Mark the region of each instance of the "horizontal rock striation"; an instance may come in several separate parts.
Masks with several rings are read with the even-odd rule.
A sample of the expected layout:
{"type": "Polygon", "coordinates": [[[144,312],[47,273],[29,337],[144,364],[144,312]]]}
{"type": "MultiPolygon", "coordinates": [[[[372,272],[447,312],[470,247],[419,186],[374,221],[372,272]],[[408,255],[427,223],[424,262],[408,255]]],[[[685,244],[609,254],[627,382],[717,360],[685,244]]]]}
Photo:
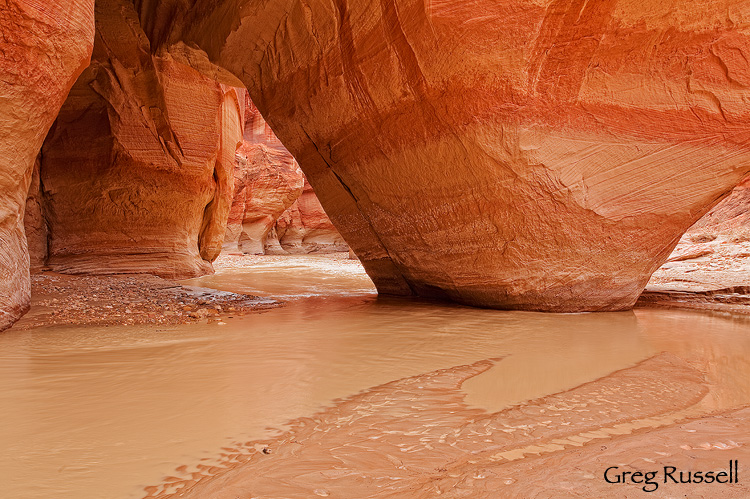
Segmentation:
{"type": "Polygon", "coordinates": [[[29,258],[24,228],[24,210],[35,161],[44,139],[71,87],[89,62],[94,39],[94,0],[1,0],[0,5],[0,66],[2,73],[0,80],[0,331],[8,327],[28,309],[30,302],[29,258]]]}
{"type": "Polygon", "coordinates": [[[182,43],[153,51],[130,2],[123,0],[97,0],[96,5],[96,38],[92,62],[74,86],[42,150],[41,177],[45,216],[49,226],[48,266],[55,271],[84,274],[123,273],[149,273],[169,278],[188,278],[212,272],[211,262],[219,255],[232,197],[235,153],[242,138],[244,94],[241,101],[235,88],[218,82],[210,72],[211,65],[182,43]]]}
{"type": "Polygon", "coordinates": [[[146,33],[157,48],[181,40],[198,45],[215,62],[239,76],[275,132],[299,162],[334,224],[352,247],[382,293],[440,297],[478,306],[552,311],[621,310],[632,306],[652,273],[667,258],[682,233],[750,171],[750,56],[750,11],[734,0],[712,0],[700,3],[555,0],[527,0],[462,2],[438,0],[426,3],[407,0],[313,2],[193,0],[189,2],[135,2],[146,33]]]}

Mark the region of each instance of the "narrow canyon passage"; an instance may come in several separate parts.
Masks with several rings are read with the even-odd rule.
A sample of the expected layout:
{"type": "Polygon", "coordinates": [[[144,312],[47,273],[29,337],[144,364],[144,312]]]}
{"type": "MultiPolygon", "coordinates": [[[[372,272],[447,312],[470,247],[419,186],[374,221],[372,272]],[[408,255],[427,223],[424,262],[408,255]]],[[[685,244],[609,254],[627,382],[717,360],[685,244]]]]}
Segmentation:
{"type": "MultiPolygon", "coordinates": [[[[594,438],[579,435],[597,431],[603,432],[602,444],[644,426],[675,428],[673,420],[729,410],[750,403],[750,329],[745,318],[701,312],[638,309],[633,312],[567,315],[500,311],[374,297],[372,285],[357,262],[323,257],[272,257],[251,267],[219,269],[216,275],[187,282],[230,291],[242,291],[290,300],[285,306],[254,314],[198,324],[91,327],[62,326],[8,331],[0,337],[0,447],[0,480],[8,497],[73,499],[163,497],[185,492],[200,479],[191,497],[234,497],[235,485],[247,496],[257,490],[270,497],[313,497],[316,493],[333,497],[364,497],[350,481],[369,470],[377,477],[408,475],[411,484],[420,484],[426,473],[446,487],[445,460],[479,449],[480,455],[451,470],[473,494],[478,490],[464,479],[482,475],[492,456],[537,443],[552,446],[539,458],[550,459],[594,438]],[[539,414],[540,403],[567,409],[556,424],[539,414]],[[367,453],[355,447],[342,459],[341,437],[353,444],[365,438],[367,453]],[[298,457],[290,438],[322,453],[298,457]],[[246,481],[260,469],[277,481],[246,481]],[[291,482],[277,473],[293,465],[295,479],[291,482]],[[568,439],[562,450],[555,447],[554,439],[568,439]],[[479,426],[494,421],[490,436],[479,426]],[[559,432],[568,422],[576,427],[575,432],[559,432]],[[441,451],[425,452],[425,444],[441,451]]],[[[728,451],[714,449],[712,453],[731,455],[729,440],[740,443],[744,429],[724,438],[728,451]]],[[[581,474],[601,475],[601,464],[584,461],[581,474]]],[[[510,471],[495,478],[514,484],[524,471],[510,471]]],[[[679,436],[663,439],[678,446],[690,444],[679,436]]],[[[516,468],[535,457],[533,453],[510,463],[516,468]]],[[[624,452],[629,462],[641,455],[636,451],[624,452]]],[[[419,488],[431,498],[431,488],[419,488]]]]}

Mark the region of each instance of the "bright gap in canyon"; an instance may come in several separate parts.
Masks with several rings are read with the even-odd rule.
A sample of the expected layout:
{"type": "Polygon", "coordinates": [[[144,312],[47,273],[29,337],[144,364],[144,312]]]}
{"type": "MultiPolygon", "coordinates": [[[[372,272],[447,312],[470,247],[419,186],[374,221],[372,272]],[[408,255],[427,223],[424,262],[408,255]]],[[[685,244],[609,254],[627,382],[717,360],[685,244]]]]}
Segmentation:
{"type": "Polygon", "coordinates": [[[377,0],[0,0],[0,450],[0,499],[523,498],[750,498],[750,144],[750,0],[377,0]]]}

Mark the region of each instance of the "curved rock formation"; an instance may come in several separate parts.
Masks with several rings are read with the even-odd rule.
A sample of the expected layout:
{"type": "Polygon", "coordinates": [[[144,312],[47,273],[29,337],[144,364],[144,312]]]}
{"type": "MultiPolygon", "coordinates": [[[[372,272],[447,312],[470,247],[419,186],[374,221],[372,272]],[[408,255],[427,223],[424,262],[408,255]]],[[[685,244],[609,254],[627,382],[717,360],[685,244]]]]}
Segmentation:
{"type": "Polygon", "coordinates": [[[96,0],[96,38],[92,62],[77,81],[43,147],[41,173],[45,212],[49,227],[48,267],[66,273],[150,273],[169,278],[190,278],[213,271],[210,264],[220,253],[233,190],[232,170],[235,162],[235,153],[242,136],[242,106],[235,88],[215,81],[207,61],[201,62],[194,49],[179,44],[153,52],[130,2],[126,0],[96,0]]]}
{"type": "Polygon", "coordinates": [[[297,162],[276,137],[248,96],[245,102],[245,117],[244,140],[237,153],[237,162],[234,168],[235,189],[224,241],[224,250],[253,254],[263,254],[266,238],[280,215],[291,206],[300,195],[304,184],[304,176],[297,162]]]}
{"type": "Polygon", "coordinates": [[[750,178],[737,185],[732,192],[685,232],[668,260],[651,277],[645,293],[641,295],[639,304],[688,308],[719,310],[742,313],[750,312],[750,288],[748,284],[748,273],[750,269],[750,178]]]}
{"type": "Polygon", "coordinates": [[[23,223],[25,204],[34,163],[45,136],[72,85],[87,65],[91,54],[94,34],[94,0],[0,0],[0,66],[2,73],[0,80],[0,330],[7,328],[28,309],[30,301],[29,260],[23,223]]]}
{"type": "Polygon", "coordinates": [[[742,1],[714,0],[702,2],[599,0],[422,1],[402,0],[320,2],[208,0],[149,2],[135,1],[148,36],[157,47],[181,40],[199,45],[215,61],[241,78],[255,103],[303,169],[332,220],[355,251],[381,292],[443,297],[474,305],[552,311],[621,310],[632,306],[653,271],[665,260],[683,232],[750,171],[750,38],[750,14],[742,1]]]}
{"type": "Polygon", "coordinates": [[[719,236],[724,236],[732,242],[743,242],[750,241],[750,177],[734,188],[730,195],[724,199],[690,228],[683,238],[694,242],[708,242],[719,236]]]}
{"type": "Polygon", "coordinates": [[[296,254],[342,252],[349,252],[349,247],[332,223],[323,208],[309,182],[305,181],[303,192],[290,208],[280,216],[275,225],[271,247],[267,247],[267,253],[287,253],[296,254]]]}

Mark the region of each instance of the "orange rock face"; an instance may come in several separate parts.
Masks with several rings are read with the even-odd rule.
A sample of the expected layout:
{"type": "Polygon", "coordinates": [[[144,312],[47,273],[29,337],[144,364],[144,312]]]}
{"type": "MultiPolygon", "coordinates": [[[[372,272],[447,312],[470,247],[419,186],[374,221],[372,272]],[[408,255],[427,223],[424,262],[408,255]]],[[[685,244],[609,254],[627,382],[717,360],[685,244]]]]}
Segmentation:
{"type": "Polygon", "coordinates": [[[730,195],[726,197],[687,231],[683,239],[690,239],[702,236],[706,238],[724,236],[732,242],[741,242],[750,241],[750,179],[747,179],[734,188],[730,195]]]}
{"type": "Polygon", "coordinates": [[[262,2],[193,0],[191,9],[178,9],[178,2],[138,2],[139,14],[155,44],[182,40],[199,45],[211,59],[241,77],[259,109],[302,167],[334,224],[358,255],[381,292],[441,297],[480,306],[554,311],[619,310],[631,307],[653,271],[665,260],[683,232],[750,171],[750,37],[750,12],[742,1],[722,0],[688,3],[669,0],[604,0],[416,1],[400,0],[296,3],[285,0],[262,2]]]}
{"type": "Polygon", "coordinates": [[[243,143],[237,153],[237,161],[234,171],[235,189],[224,241],[224,248],[229,251],[253,254],[263,254],[267,237],[279,216],[292,205],[302,192],[304,176],[297,162],[276,137],[248,97],[245,103],[245,127],[243,143]]]}
{"type": "Polygon", "coordinates": [[[23,223],[27,192],[31,180],[34,163],[45,136],[72,85],[88,63],[92,49],[94,33],[94,0],[0,0],[0,66],[2,74],[0,81],[0,330],[7,328],[28,309],[30,300],[29,261],[23,223]]]}
{"type": "Polygon", "coordinates": [[[235,88],[219,83],[196,61],[195,50],[180,44],[154,52],[141,29],[132,4],[125,0],[99,0],[96,4],[96,39],[92,62],[74,86],[43,146],[41,172],[46,217],[49,225],[48,266],[57,271],[72,273],[150,273],[169,278],[188,278],[213,271],[210,264],[220,253],[233,190],[232,172],[237,147],[242,137],[242,103],[235,88]]]}
{"type": "Polygon", "coordinates": [[[267,253],[289,253],[293,254],[312,253],[345,252],[349,251],[348,245],[329,219],[309,182],[305,181],[304,189],[301,195],[287,211],[283,213],[276,222],[273,234],[275,238],[267,248],[267,253]]]}

